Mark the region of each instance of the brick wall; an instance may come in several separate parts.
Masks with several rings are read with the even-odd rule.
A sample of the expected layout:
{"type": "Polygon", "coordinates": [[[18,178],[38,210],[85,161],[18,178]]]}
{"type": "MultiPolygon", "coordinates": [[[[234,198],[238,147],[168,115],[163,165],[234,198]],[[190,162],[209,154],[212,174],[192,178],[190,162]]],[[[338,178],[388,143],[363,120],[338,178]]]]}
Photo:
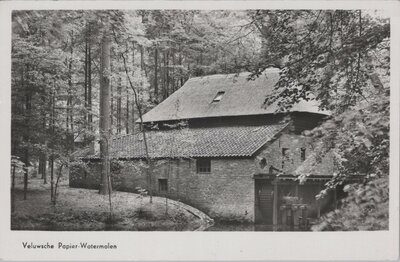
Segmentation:
{"type": "MultiPolygon", "coordinates": [[[[254,181],[252,176],[256,170],[253,159],[211,159],[211,173],[203,174],[197,173],[196,164],[196,159],[179,159],[181,160],[159,161],[154,163],[152,182],[154,195],[159,195],[164,196],[165,194],[159,191],[159,183],[158,179],[168,179],[168,197],[191,205],[205,212],[215,218],[221,218],[227,220],[232,220],[253,221],[254,215],[254,181]]],[[[149,190],[147,180],[146,172],[143,164],[137,160],[132,161],[119,161],[118,164],[113,163],[113,186],[114,190],[136,192],[136,188],[139,187],[149,190]]],[[[101,167],[99,162],[95,163],[91,163],[88,172],[82,169],[76,168],[71,172],[70,181],[70,187],[98,188],[101,167]]]]}
{"type": "MultiPolygon", "coordinates": [[[[260,171],[267,172],[271,165],[277,168],[282,170],[286,173],[291,174],[302,164],[301,154],[301,150],[305,148],[305,158],[309,157],[313,150],[311,146],[308,141],[307,137],[301,135],[297,135],[288,133],[284,133],[260,150],[256,157],[259,162],[264,157],[266,161],[266,166],[260,171]],[[283,157],[282,149],[286,148],[286,157],[283,157]]],[[[318,172],[313,175],[329,176],[333,174],[334,169],[333,158],[329,155],[324,157],[321,162],[317,167],[318,172]]]]}
{"type": "MultiPolygon", "coordinates": [[[[253,174],[261,172],[267,172],[271,165],[282,168],[282,148],[288,148],[284,169],[289,172],[293,171],[301,162],[301,148],[306,148],[306,156],[312,150],[307,143],[307,139],[299,135],[287,134],[282,135],[261,149],[254,159],[236,158],[229,158],[211,159],[211,174],[197,174],[196,159],[164,160],[154,162],[152,181],[152,187],[154,195],[165,195],[159,192],[159,179],[168,179],[168,197],[191,205],[205,212],[212,217],[228,220],[254,221],[254,183],[253,174]],[[263,158],[267,159],[265,167],[260,166],[259,161],[263,158]]],[[[135,160],[133,161],[120,161],[112,164],[113,184],[114,190],[128,191],[135,192],[137,187],[148,189],[148,180],[145,170],[145,164],[141,161],[135,160]]],[[[82,169],[77,168],[71,172],[70,181],[70,187],[98,188],[100,173],[100,162],[94,162],[86,172],[82,169]]],[[[332,159],[328,158],[322,162],[320,175],[332,174],[333,170],[332,159]]]]}

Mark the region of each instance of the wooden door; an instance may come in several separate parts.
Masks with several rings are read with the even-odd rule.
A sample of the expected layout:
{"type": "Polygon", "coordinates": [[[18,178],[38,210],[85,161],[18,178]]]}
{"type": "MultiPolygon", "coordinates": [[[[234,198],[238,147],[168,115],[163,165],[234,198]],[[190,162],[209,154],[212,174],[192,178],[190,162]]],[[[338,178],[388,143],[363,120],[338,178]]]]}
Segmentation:
{"type": "Polygon", "coordinates": [[[273,197],[274,199],[273,187],[270,180],[256,180],[256,186],[255,184],[256,194],[255,198],[256,202],[255,208],[256,210],[256,223],[271,224],[273,223],[273,197]]]}

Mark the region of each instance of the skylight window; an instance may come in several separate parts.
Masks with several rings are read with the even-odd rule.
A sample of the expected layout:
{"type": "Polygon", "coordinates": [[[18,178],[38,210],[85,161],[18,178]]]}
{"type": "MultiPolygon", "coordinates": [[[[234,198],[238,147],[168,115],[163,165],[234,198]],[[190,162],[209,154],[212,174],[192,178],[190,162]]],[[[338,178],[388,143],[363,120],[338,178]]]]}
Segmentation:
{"type": "Polygon", "coordinates": [[[219,91],[215,97],[212,102],[219,102],[224,94],[225,92],[224,91],[220,91],[220,93],[219,91]]]}

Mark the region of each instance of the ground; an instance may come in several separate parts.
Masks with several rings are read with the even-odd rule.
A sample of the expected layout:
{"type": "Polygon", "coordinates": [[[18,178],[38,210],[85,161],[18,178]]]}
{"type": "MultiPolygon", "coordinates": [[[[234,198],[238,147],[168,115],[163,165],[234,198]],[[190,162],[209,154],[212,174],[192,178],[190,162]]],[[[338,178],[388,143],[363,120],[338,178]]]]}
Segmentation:
{"type": "Polygon", "coordinates": [[[138,194],[123,192],[113,192],[112,197],[113,219],[111,224],[109,218],[109,206],[108,195],[100,195],[97,190],[69,188],[67,180],[62,181],[60,186],[56,204],[52,205],[50,199],[50,193],[49,184],[44,185],[41,179],[34,178],[29,181],[27,200],[23,200],[23,186],[22,181],[17,181],[15,193],[15,209],[11,217],[11,226],[12,230],[57,230],[61,231],[102,230],[147,231],[168,231],[172,230],[176,231],[195,230],[204,227],[205,221],[196,214],[186,208],[178,202],[159,197],[153,197],[153,203],[149,204],[149,197],[140,198],[138,194]]]}

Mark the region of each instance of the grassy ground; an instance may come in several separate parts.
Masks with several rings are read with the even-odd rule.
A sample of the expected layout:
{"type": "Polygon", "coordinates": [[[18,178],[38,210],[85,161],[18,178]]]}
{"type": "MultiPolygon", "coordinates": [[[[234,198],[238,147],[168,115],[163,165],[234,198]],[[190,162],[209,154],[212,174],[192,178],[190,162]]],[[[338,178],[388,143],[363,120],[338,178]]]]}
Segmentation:
{"type": "Polygon", "coordinates": [[[194,230],[202,224],[201,220],[193,214],[178,206],[170,204],[166,205],[166,199],[159,197],[153,197],[153,203],[149,204],[149,197],[140,199],[137,194],[122,192],[116,192],[112,193],[113,219],[112,223],[109,220],[109,208],[108,195],[104,196],[98,194],[97,190],[69,188],[67,181],[63,181],[60,186],[56,206],[52,205],[50,199],[50,192],[49,185],[43,185],[42,179],[32,179],[29,181],[27,200],[23,200],[23,188],[22,181],[17,181],[15,193],[15,209],[11,217],[11,228],[14,230],[55,230],[62,231],[103,230],[110,230],[117,231],[121,230],[132,231],[169,231],[174,230],[178,231],[189,230],[194,230]]]}

